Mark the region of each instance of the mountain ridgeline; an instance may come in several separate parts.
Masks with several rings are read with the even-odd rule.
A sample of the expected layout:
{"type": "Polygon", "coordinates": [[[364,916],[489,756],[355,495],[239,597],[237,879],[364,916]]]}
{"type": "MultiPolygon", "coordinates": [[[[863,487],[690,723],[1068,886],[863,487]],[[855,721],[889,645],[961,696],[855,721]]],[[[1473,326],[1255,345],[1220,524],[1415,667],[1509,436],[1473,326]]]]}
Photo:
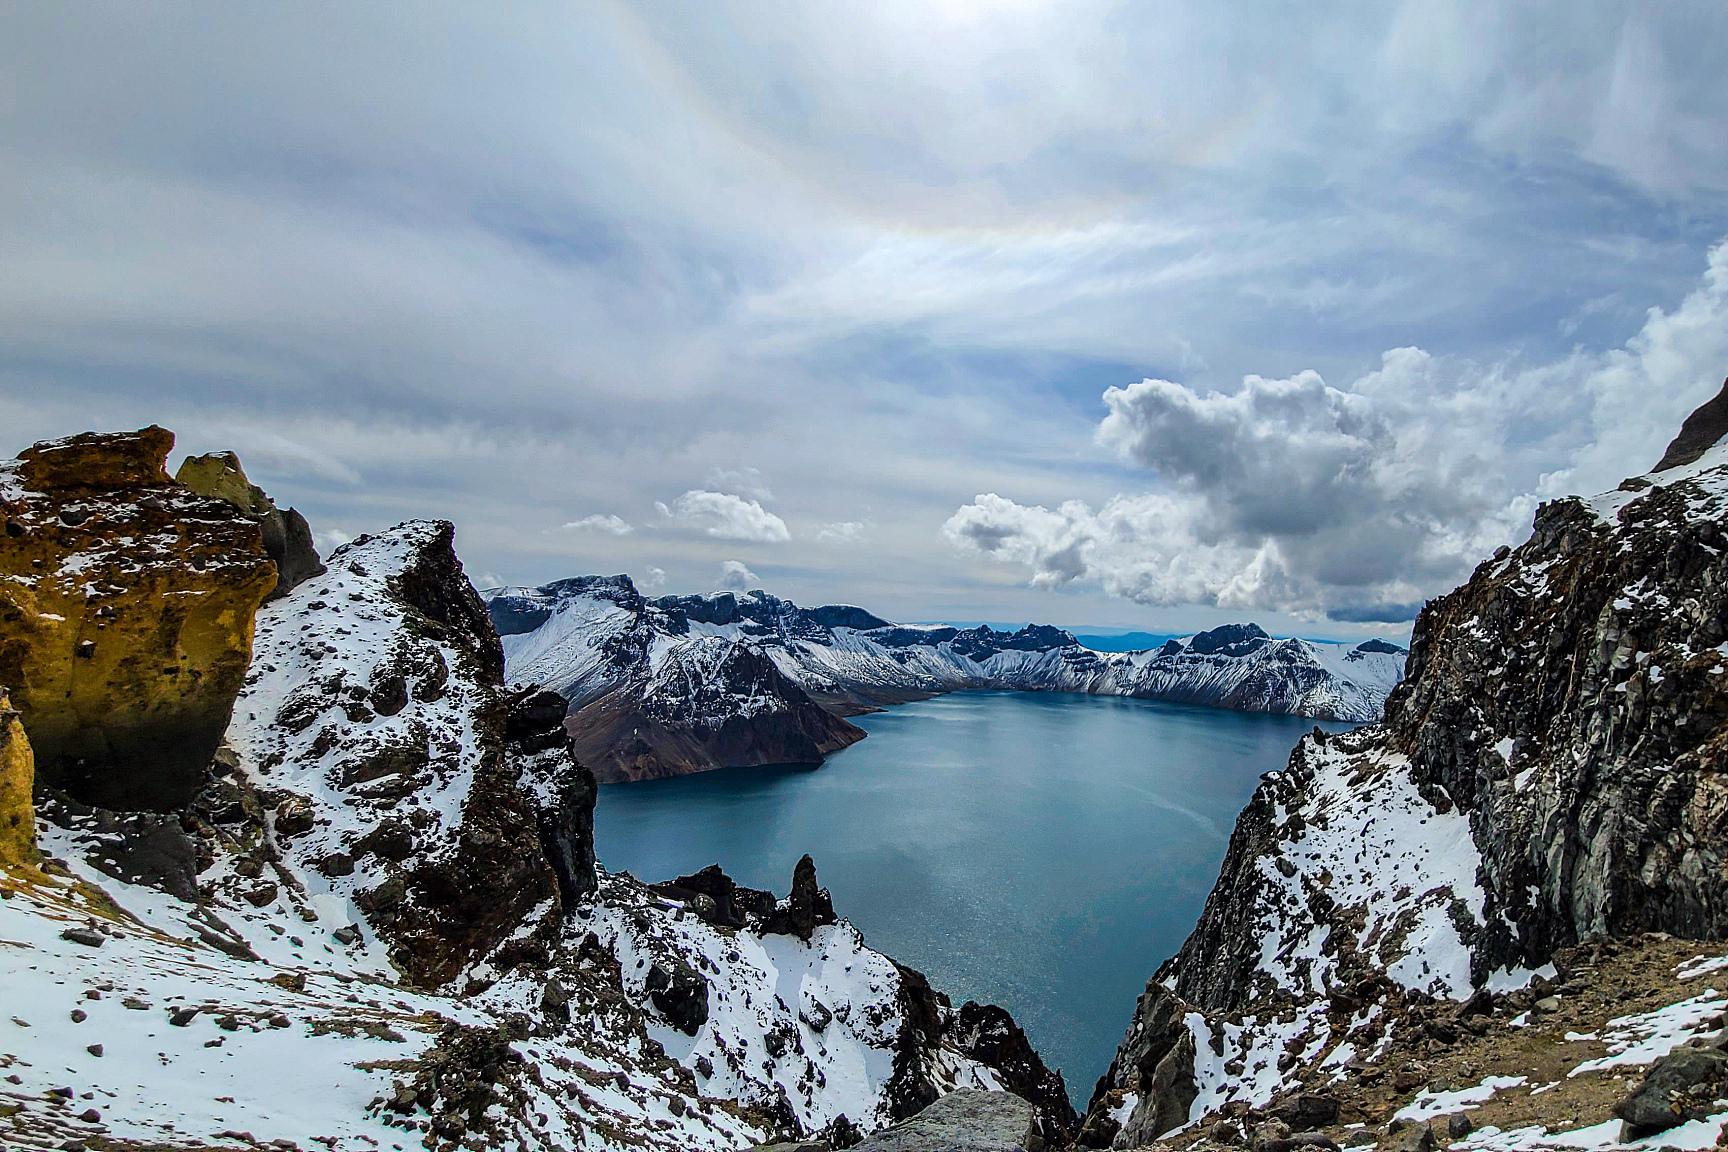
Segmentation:
{"type": "Polygon", "coordinates": [[[661,777],[740,765],[817,762],[864,735],[843,717],[943,692],[974,689],[1092,693],[1360,722],[1376,718],[1402,672],[1406,650],[1380,639],[1349,645],[1272,637],[1253,623],[1229,625],[1137,652],[1099,652],[1083,646],[1066,630],[1032,624],[1017,630],[893,624],[856,606],[803,607],[761,591],[647,599],[626,576],[585,576],[533,588],[504,588],[484,593],[494,624],[502,637],[511,676],[548,685],[571,699],[570,727],[578,752],[604,782],[661,777]]]}
{"type": "MultiPolygon", "coordinates": [[[[1408,676],[1390,697],[1384,722],[1331,737],[1317,732],[1297,746],[1285,771],[1267,777],[1237,822],[1220,878],[1192,935],[1149,983],[1113,1065],[1097,1087],[1081,1139],[1088,1146],[1139,1146],[1175,1129],[1278,1112],[1277,1101],[1359,1077],[1372,1080],[1397,1051],[1419,1071],[1501,1015],[1528,1028],[1533,1000],[1552,1013],[1564,1004],[1523,991],[1532,985],[1578,997],[1611,945],[1649,932],[1707,941],[1728,935],[1728,547],[1728,385],[1696,414],[1654,471],[1593,499],[1564,498],[1541,506],[1529,540],[1482,563],[1463,587],[1428,604],[1416,623],[1408,676]]],[[[1721,1110],[1676,1102],[1657,1129],[1721,1110]]],[[[1620,1113],[1640,1136],[1650,1115],[1628,1103],[1620,1113]]],[[[1708,1079],[1696,1090],[1723,1096],[1724,1085],[1708,1079]]],[[[1643,1055],[1648,1064],[1689,1033],[1643,1055]]]]}
{"type": "Polygon", "coordinates": [[[592,747],[607,773],[649,775],[661,755],[706,764],[728,723],[737,748],[765,748],[753,718],[774,717],[773,740],[818,752],[848,737],[842,712],[957,688],[1204,691],[1235,706],[1340,703],[1404,654],[1377,643],[1329,652],[1241,625],[1121,656],[1088,651],[1062,631],[899,627],[854,608],[801,609],[763,594],[646,600],[623,578],[588,578],[479,598],[462,571],[450,523],[414,520],[317,557],[304,524],[249,485],[232,456],[206,457],[171,479],[164,429],[47,441],[0,465],[0,945],[0,1143],[30,1150],[267,1148],[728,1152],[775,1143],[803,1152],[1042,1152],[1065,1146],[1285,1152],[1371,1145],[1386,1152],[1711,1148],[1728,1122],[1728,804],[1728,392],[1696,411],[1656,469],[1600,496],[1544,504],[1528,541],[1486,559],[1462,587],[1426,605],[1381,723],[1302,739],[1284,770],[1265,776],[1235,825],[1217,882],[1189,939],[1151,978],[1083,1118],[1007,1012],[971,1002],[956,1007],[920,975],[866,946],[801,856],[786,896],[738,885],[717,866],[652,884],[608,871],[594,853],[595,774],[573,748],[592,747]]]}
{"type": "Polygon", "coordinates": [[[564,698],[537,686],[507,686],[500,642],[455,553],[450,523],[418,520],[350,541],[321,562],[270,504],[227,457],[181,472],[236,496],[201,494],[166,471],[171,434],[152,429],[45,443],[0,468],[0,931],[0,978],[12,1018],[0,1040],[0,1144],[23,1148],[308,1146],[708,1151],[824,1135],[847,1145],[964,1088],[1014,1101],[1009,1109],[962,1095],[950,1113],[993,1117],[1028,1140],[1063,1142],[1076,1123],[1061,1077],[1045,1068],[1007,1012],[974,1002],[955,1007],[920,975],[873,951],[835,911],[808,855],[796,863],[787,897],[734,885],[718,867],[652,887],[594,860],[595,777],[571,751],[564,698]]]}

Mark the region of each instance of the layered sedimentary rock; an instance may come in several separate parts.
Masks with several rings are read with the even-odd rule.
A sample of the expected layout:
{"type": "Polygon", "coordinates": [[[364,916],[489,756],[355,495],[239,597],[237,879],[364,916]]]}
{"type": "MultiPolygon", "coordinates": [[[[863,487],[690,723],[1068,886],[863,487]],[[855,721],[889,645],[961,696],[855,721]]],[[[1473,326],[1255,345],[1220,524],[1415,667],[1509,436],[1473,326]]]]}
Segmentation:
{"type": "Polygon", "coordinates": [[[265,599],[278,598],[306,579],[323,572],[310,527],[304,517],[295,508],[280,509],[262,489],[248,480],[237,456],[230,451],[187,457],[176,471],[175,480],[201,495],[226,501],[260,523],[265,550],[277,567],[277,583],[265,599]]]}
{"type": "Polygon", "coordinates": [[[153,426],[137,432],[83,435],[36,445],[0,467],[0,681],[24,719],[41,783],[97,805],[168,810],[184,804],[198,788],[229,719],[231,706],[249,661],[254,612],[277,578],[256,522],[225,502],[200,496],[169,479],[164,465],[174,437],[153,426]]]}
{"type": "Polygon", "coordinates": [[[1416,625],[1408,678],[1391,696],[1384,724],[1301,742],[1287,769],[1266,779],[1237,823],[1219,881],[1191,938],[1153,979],[1087,1117],[1087,1142],[1133,1145],[1234,1101],[1253,1104],[1372,1059],[1435,1003],[1469,1003],[1489,990],[1518,987],[1568,945],[1653,931],[1712,940],[1728,935],[1728,756],[1728,447],[1698,444],[1719,431],[1721,397],[1695,415],[1658,470],[1591,500],[1565,499],[1541,507],[1530,540],[1481,564],[1466,585],[1427,606],[1416,625]]]}

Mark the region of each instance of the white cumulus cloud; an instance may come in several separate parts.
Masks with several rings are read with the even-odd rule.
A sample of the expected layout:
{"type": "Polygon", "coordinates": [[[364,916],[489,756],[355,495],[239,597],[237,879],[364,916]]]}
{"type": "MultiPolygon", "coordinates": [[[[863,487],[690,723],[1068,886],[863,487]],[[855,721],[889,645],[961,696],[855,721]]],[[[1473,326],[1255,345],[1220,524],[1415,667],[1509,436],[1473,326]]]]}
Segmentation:
{"type": "Polygon", "coordinates": [[[563,529],[581,531],[593,531],[618,536],[630,535],[634,530],[632,525],[620,517],[613,514],[604,514],[596,513],[562,524],[563,529]]]}
{"type": "Polygon", "coordinates": [[[764,508],[759,501],[730,493],[694,488],[682,494],[669,505],[657,501],[656,507],[663,517],[714,538],[763,543],[785,542],[791,538],[785,520],[764,508]]]}
{"type": "Polygon", "coordinates": [[[716,584],[717,589],[741,592],[761,586],[762,582],[759,576],[755,573],[742,561],[729,559],[721,562],[716,584]]]}
{"type": "Polygon", "coordinates": [[[716,466],[707,470],[706,479],[709,487],[717,490],[734,491],[758,500],[772,500],[774,495],[769,485],[767,477],[761,469],[749,466],[733,467],[716,466]]]}
{"type": "Polygon", "coordinates": [[[1319,614],[1350,621],[1407,619],[1427,597],[1449,589],[1496,546],[1522,537],[1538,499],[1570,491],[1597,492],[1652,464],[1687,412],[1714,392],[1728,358],[1728,249],[1728,242],[1711,250],[1704,280],[1672,311],[1651,309],[1641,330],[1622,347],[1597,355],[1578,352],[1549,363],[1479,365],[1406,347],[1386,351],[1379,368],[1337,388],[1311,370],[1280,380],[1250,375],[1228,393],[1155,378],[1107,390],[1096,440],[1146,476],[1153,491],[1111,498],[1099,507],[1073,500],[1051,508],[985,492],[950,516],[943,532],[961,547],[1028,568],[1035,587],[1093,582],[1108,592],[1150,605],[1198,604],[1319,614]]]}

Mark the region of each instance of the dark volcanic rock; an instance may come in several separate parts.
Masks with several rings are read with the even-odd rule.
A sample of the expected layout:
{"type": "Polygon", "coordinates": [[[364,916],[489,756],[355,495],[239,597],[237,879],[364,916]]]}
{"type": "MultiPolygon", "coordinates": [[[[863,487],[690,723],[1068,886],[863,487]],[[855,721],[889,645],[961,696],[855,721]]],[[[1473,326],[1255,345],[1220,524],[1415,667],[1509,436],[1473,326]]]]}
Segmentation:
{"type": "Polygon", "coordinates": [[[709,988],[701,974],[689,965],[675,960],[656,961],[647,974],[646,987],[654,1004],[674,1028],[693,1037],[709,1017],[709,988]]]}
{"type": "Polygon", "coordinates": [[[835,923],[837,919],[828,891],[818,885],[815,866],[811,856],[805,853],[795,865],[790,894],[785,908],[777,910],[765,920],[762,930],[766,933],[780,933],[794,935],[805,940],[810,939],[816,927],[835,923]]]}
{"type": "Polygon", "coordinates": [[[707,921],[718,926],[741,928],[752,922],[759,922],[774,913],[776,901],[772,893],[737,885],[718,865],[711,865],[696,873],[680,877],[672,881],[653,885],[654,890],[668,897],[691,905],[698,915],[707,921]]]}
{"type": "Polygon", "coordinates": [[[1065,1146],[1073,1138],[1077,1125],[1062,1074],[1047,1067],[1029,1042],[1023,1030],[1007,1011],[997,1006],[968,1001],[962,1005],[952,1035],[958,1049],[996,1070],[1006,1091],[1035,1105],[1037,1133],[1051,1147],[1065,1146]]]}
{"type": "Polygon", "coordinates": [[[856,1146],[859,1152],[1023,1152],[1035,1146],[1034,1110],[1029,1103],[1009,1093],[960,1090],[940,1097],[912,1118],[869,1137],[856,1146]]]}
{"type": "Polygon", "coordinates": [[[1671,443],[1653,471],[1658,473],[1694,462],[1728,433],[1728,381],[1724,381],[1723,390],[1688,416],[1680,432],[1671,443]]]}
{"type": "Polygon", "coordinates": [[[1198,1093],[1194,1081],[1195,1055],[1194,1039],[1183,1018],[1189,1007],[1155,979],[1141,996],[1131,1026],[1110,1070],[1100,1082],[1080,1131],[1079,1142],[1083,1147],[1108,1148],[1119,1139],[1129,1145],[1145,1143],[1187,1121],[1191,1104],[1198,1093]],[[1131,1083],[1145,1105],[1132,1111],[1125,1125],[1119,1125],[1103,1104],[1112,1083],[1131,1083]]]}
{"type": "Polygon", "coordinates": [[[1635,1091],[1616,1106],[1616,1113],[1627,1125],[1626,1140],[1638,1139],[1690,1120],[1702,1120],[1718,1110],[1716,1101],[1728,1095],[1728,1055],[1714,1046],[1682,1046],[1656,1061],[1635,1091]]]}
{"type": "Polygon", "coordinates": [[[551,767],[545,797],[537,808],[537,825],[543,852],[555,871],[566,911],[597,888],[593,817],[597,786],[592,772],[569,754],[569,737],[564,727],[566,704],[562,696],[544,689],[526,686],[506,693],[505,746],[508,759],[519,764],[538,757],[551,767]]]}
{"type": "Polygon", "coordinates": [[[1255,623],[1226,625],[1196,634],[1189,643],[1189,650],[1202,655],[1242,655],[1257,648],[1270,639],[1270,635],[1255,623]]]}

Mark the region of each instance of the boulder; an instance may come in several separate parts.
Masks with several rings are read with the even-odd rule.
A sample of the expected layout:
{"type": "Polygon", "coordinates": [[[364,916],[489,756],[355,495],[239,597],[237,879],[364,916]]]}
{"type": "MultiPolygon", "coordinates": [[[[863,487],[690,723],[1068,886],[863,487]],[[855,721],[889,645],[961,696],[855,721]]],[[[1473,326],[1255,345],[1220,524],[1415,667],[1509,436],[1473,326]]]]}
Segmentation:
{"type": "Polygon", "coordinates": [[[646,977],[646,985],[651,1001],[673,1027],[688,1035],[695,1035],[709,1017],[709,988],[702,975],[688,964],[676,959],[668,959],[653,963],[646,977]]]}
{"type": "Polygon", "coordinates": [[[34,813],[32,803],[34,761],[30,744],[22,726],[4,691],[0,688],[0,866],[28,862],[33,858],[35,849],[34,813]]]}
{"type": "Polygon", "coordinates": [[[306,579],[322,573],[325,569],[317,553],[310,528],[304,517],[294,509],[280,510],[262,489],[248,480],[236,455],[230,451],[187,457],[175,474],[176,481],[203,496],[225,501],[260,524],[265,550],[277,567],[277,581],[265,600],[278,599],[306,579]]]}
{"type": "Polygon", "coordinates": [[[1431,1129],[1427,1123],[1406,1121],[1392,1124],[1375,1145],[1377,1152],[1431,1152],[1435,1147],[1435,1140],[1431,1129]]]}
{"type": "Polygon", "coordinates": [[[857,1152],[1027,1152],[1037,1139],[1034,1130],[1034,1111],[1031,1104],[1009,1093],[966,1089],[944,1095],[915,1116],[876,1134],[856,1146],[857,1152]]]}
{"type": "Polygon", "coordinates": [[[1712,1047],[1685,1046],[1675,1049],[1652,1064],[1640,1085],[1616,1106],[1615,1113],[1626,1125],[1626,1140],[1631,1141],[1691,1120],[1701,1120],[1716,1111],[1715,1101],[1728,1093],[1728,1055],[1712,1047]]]}
{"type": "Polygon", "coordinates": [[[9,690],[33,749],[37,781],[83,802],[113,809],[170,811],[186,804],[205,778],[249,663],[255,610],[276,580],[276,568],[265,552],[259,525],[229,504],[198,495],[169,479],[164,465],[174,437],[153,426],[133,433],[86,434],[36,445],[0,467],[0,682],[9,690]]]}
{"type": "Polygon", "coordinates": [[[1323,1093],[1302,1092],[1285,1099],[1276,1110],[1276,1114],[1298,1131],[1315,1129],[1335,1124],[1338,1120],[1340,1112],[1340,1102],[1333,1096],[1323,1093]]]}

